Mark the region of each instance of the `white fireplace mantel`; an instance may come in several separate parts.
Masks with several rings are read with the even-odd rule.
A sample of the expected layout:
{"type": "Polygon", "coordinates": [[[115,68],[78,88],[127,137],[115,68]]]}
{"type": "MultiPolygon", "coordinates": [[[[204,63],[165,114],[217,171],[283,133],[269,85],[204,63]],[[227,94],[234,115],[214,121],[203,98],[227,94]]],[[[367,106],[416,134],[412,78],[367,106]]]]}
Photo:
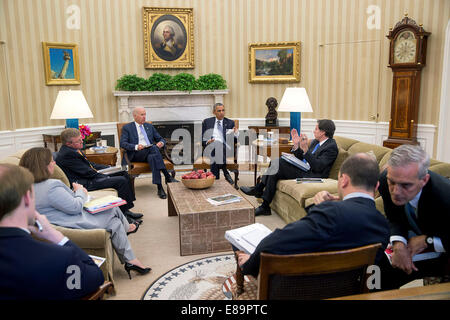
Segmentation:
{"type": "Polygon", "coordinates": [[[194,90],[190,92],[184,91],[157,91],[153,92],[145,91],[114,91],[114,96],[117,96],[118,116],[119,122],[128,122],[133,120],[132,113],[133,108],[138,107],[145,107],[147,114],[147,120],[156,121],[200,121],[208,117],[212,116],[212,108],[215,103],[223,103],[224,94],[228,94],[229,90],[194,90]]]}

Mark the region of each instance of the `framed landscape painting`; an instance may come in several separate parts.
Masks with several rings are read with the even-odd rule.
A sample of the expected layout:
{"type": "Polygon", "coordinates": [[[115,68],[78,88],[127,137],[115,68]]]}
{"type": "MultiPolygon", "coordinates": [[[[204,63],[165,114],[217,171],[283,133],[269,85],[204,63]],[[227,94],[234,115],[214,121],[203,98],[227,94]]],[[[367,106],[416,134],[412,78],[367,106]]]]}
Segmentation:
{"type": "Polygon", "coordinates": [[[79,68],[78,49],[76,44],[64,43],[43,42],[43,50],[46,85],[76,85],[80,84],[79,68]]]}
{"type": "Polygon", "coordinates": [[[144,46],[144,60],[145,68],[155,69],[176,68],[194,68],[194,39],[193,8],[165,8],[143,7],[144,46]]]}
{"type": "Polygon", "coordinates": [[[300,42],[283,42],[281,43],[258,43],[249,45],[249,83],[273,83],[296,82],[300,82],[300,42]]]}

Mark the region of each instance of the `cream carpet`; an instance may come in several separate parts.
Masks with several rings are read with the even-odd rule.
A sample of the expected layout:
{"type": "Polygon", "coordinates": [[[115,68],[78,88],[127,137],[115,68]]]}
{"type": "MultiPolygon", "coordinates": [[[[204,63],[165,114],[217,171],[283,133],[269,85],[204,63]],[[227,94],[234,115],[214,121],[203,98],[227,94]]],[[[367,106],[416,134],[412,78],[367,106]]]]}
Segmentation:
{"type": "MultiPolygon", "coordinates": [[[[205,257],[228,253],[227,252],[215,253],[200,255],[180,256],[178,217],[167,217],[167,200],[158,199],[156,186],[151,183],[151,174],[145,177],[136,179],[136,196],[137,200],[132,211],[144,214],[143,223],[137,233],[129,235],[129,239],[136,256],[143,264],[152,268],[150,273],[142,276],[132,271],[131,281],[116,255],[114,263],[114,275],[116,295],[107,298],[111,300],[140,300],[144,293],[154,281],[171,269],[191,261],[205,257]]],[[[264,224],[272,230],[285,225],[284,221],[275,213],[270,216],[256,217],[256,222],[264,224]]],[[[239,186],[253,186],[253,173],[240,171],[239,186]]],[[[259,205],[254,197],[250,197],[243,194],[255,207],[259,205]]],[[[177,173],[176,179],[181,179],[182,173],[177,173]]]]}

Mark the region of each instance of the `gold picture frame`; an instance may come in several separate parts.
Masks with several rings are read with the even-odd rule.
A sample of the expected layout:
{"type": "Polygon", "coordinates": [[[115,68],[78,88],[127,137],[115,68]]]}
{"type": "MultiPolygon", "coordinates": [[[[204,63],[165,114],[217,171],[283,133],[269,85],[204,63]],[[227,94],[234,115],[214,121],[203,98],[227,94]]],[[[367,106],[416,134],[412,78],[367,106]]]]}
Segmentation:
{"type": "Polygon", "coordinates": [[[143,22],[144,44],[144,66],[148,69],[185,68],[194,68],[194,35],[193,8],[171,8],[143,7],[143,22]]]}
{"type": "Polygon", "coordinates": [[[43,50],[44,64],[46,85],[79,85],[80,83],[79,60],[77,44],[68,43],[42,42],[43,50]]]}
{"type": "Polygon", "coordinates": [[[257,43],[249,44],[249,65],[248,70],[250,83],[275,83],[298,82],[300,81],[300,42],[281,42],[277,43],[257,43]]]}

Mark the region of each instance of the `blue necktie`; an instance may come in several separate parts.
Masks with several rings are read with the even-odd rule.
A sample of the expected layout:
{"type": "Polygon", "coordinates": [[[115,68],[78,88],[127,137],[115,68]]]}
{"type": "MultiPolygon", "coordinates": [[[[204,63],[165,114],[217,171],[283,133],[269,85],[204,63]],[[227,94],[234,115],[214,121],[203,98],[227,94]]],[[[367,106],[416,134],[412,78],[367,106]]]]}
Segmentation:
{"type": "Polygon", "coordinates": [[[217,123],[217,128],[221,135],[222,141],[223,142],[224,142],[223,135],[223,128],[220,120],[218,120],[217,123]]]}
{"type": "Polygon", "coordinates": [[[147,135],[144,129],[143,125],[140,125],[141,134],[142,134],[146,142],[147,146],[151,144],[150,143],[147,135]]]}
{"type": "MultiPolygon", "coordinates": [[[[319,148],[320,144],[321,143],[317,143],[312,152],[310,153],[314,154],[317,149],[319,148]]],[[[303,159],[303,162],[306,163],[307,163],[306,159],[303,159]]]]}
{"type": "Polygon", "coordinates": [[[414,207],[408,202],[405,206],[405,210],[407,217],[409,223],[413,231],[418,235],[419,235],[422,233],[417,224],[416,215],[414,207]]]}
{"type": "Polygon", "coordinates": [[[321,143],[317,143],[312,152],[310,153],[314,154],[317,149],[319,148],[320,144],[321,143]]]}

